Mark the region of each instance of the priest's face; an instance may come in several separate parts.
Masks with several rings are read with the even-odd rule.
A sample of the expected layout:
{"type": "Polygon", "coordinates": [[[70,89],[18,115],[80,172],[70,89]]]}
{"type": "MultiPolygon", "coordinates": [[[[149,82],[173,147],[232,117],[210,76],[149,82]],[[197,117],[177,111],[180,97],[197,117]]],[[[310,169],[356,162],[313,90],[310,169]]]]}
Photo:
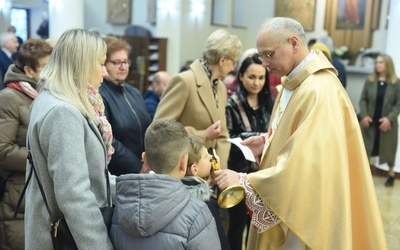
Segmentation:
{"type": "Polygon", "coordinates": [[[294,55],[293,46],[289,42],[289,38],[279,39],[281,38],[276,38],[267,30],[260,33],[257,38],[257,49],[263,66],[268,68],[275,76],[280,77],[285,76],[290,73],[294,66],[294,55]]]}

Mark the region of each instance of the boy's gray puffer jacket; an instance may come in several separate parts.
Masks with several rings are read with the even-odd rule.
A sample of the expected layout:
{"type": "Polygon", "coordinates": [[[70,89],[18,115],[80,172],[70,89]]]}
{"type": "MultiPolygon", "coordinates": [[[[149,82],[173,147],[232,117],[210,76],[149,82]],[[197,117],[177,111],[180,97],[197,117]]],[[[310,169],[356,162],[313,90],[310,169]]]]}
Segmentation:
{"type": "Polygon", "coordinates": [[[110,234],[115,249],[149,249],[168,250],[172,249],[176,250],[183,249],[220,249],[220,242],[214,218],[206,204],[202,201],[192,196],[180,180],[167,175],[151,174],[128,174],[117,177],[117,199],[114,211],[113,221],[110,234]]]}

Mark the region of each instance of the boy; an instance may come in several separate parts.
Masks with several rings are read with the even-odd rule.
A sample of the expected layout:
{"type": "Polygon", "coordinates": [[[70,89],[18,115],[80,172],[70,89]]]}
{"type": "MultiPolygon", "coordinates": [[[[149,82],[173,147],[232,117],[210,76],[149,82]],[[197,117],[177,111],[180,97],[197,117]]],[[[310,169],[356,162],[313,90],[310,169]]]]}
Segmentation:
{"type": "Polygon", "coordinates": [[[147,128],[145,135],[145,151],[142,155],[143,165],[148,165],[155,174],[130,174],[122,175],[117,178],[117,198],[110,235],[116,249],[220,249],[220,242],[214,218],[205,203],[191,196],[180,180],[185,176],[187,167],[189,144],[189,137],[185,129],[180,123],[170,120],[156,120],[147,128]]]}
{"type": "Polygon", "coordinates": [[[186,175],[181,181],[187,186],[189,191],[193,196],[202,200],[207,204],[209,208],[215,219],[221,244],[221,248],[224,250],[229,250],[230,246],[222,226],[218,203],[213,191],[206,180],[209,177],[211,168],[212,168],[211,161],[211,156],[208,152],[204,145],[204,141],[200,137],[193,135],[189,135],[190,144],[187,167],[186,175]]]}

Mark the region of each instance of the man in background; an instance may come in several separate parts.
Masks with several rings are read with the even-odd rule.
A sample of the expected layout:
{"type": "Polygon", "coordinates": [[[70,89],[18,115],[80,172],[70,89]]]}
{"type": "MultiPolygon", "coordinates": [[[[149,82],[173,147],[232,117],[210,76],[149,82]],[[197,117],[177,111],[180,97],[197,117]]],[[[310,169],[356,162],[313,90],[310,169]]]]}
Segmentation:
{"type": "Polygon", "coordinates": [[[23,42],[22,38],[16,35],[16,30],[15,26],[9,26],[7,29],[8,32],[11,32],[15,34],[18,42],[19,44],[18,49],[17,47],[17,52],[12,55],[13,61],[16,60],[18,53],[19,49],[23,42]]]}
{"type": "Polygon", "coordinates": [[[154,76],[151,86],[148,90],[143,96],[146,107],[149,113],[151,118],[153,119],[155,113],[159,102],[160,102],[161,97],[167,84],[171,78],[171,76],[168,72],[164,71],[158,71],[154,76]]]}
{"type": "Polygon", "coordinates": [[[346,70],[344,65],[339,59],[334,56],[333,50],[334,46],[333,45],[333,41],[331,37],[330,36],[327,36],[317,39],[317,42],[320,42],[326,45],[329,49],[331,53],[332,58],[331,62],[334,67],[338,72],[338,77],[344,88],[346,88],[347,84],[347,75],[346,70]]]}
{"type": "MultiPolygon", "coordinates": [[[[12,56],[17,52],[19,45],[17,38],[14,33],[10,32],[5,32],[0,35],[0,47],[1,45],[0,54],[0,69],[1,75],[0,79],[4,79],[4,78],[9,66],[13,63],[14,60],[12,56]]],[[[4,88],[4,85],[2,80],[0,83],[0,90],[4,88]]]]}

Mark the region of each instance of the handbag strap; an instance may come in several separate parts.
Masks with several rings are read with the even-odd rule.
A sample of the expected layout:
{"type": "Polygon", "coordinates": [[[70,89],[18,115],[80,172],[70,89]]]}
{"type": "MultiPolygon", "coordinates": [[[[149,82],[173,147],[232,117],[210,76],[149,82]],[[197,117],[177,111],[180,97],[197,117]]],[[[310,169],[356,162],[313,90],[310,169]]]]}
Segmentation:
{"type": "Polygon", "coordinates": [[[30,145],[29,140],[28,138],[28,153],[27,157],[29,162],[31,166],[31,169],[27,180],[19,198],[17,205],[14,211],[13,218],[16,218],[17,213],[24,197],[25,195],[26,190],[31,178],[32,174],[32,172],[34,172],[36,179],[38,183],[39,189],[43,198],[46,208],[52,221],[53,221],[52,214],[48,204],[47,199],[44,192],[43,188],[40,181],[35,168],[34,165],[30,149],[30,145]]]}
{"type": "Polygon", "coordinates": [[[110,208],[112,206],[111,203],[110,187],[110,182],[108,173],[108,169],[106,167],[105,172],[107,183],[107,204],[110,208]]]}
{"type": "Polygon", "coordinates": [[[17,215],[19,209],[25,194],[28,184],[30,181],[32,174],[33,171],[31,167],[31,169],[30,172],[26,181],[23,189],[21,193],[17,203],[16,206],[15,211],[14,209],[13,219],[15,219],[17,215]]]}
{"type": "MultiPolygon", "coordinates": [[[[16,205],[16,207],[14,211],[13,218],[14,219],[16,218],[18,211],[21,205],[23,199],[25,195],[27,187],[29,183],[33,172],[35,173],[35,176],[38,183],[39,188],[43,198],[45,205],[50,217],[53,222],[52,214],[47,202],[47,199],[44,192],[43,188],[39,179],[33,163],[32,155],[31,155],[29,139],[28,140],[28,153],[27,157],[29,162],[31,166],[31,169],[20,196],[16,205]]],[[[105,168],[106,181],[107,187],[107,206],[112,207],[111,202],[111,193],[110,182],[107,168],[105,168]]],[[[90,126],[92,129],[93,130],[92,126],[90,126]]]]}
{"type": "Polygon", "coordinates": [[[232,98],[238,106],[240,113],[241,116],[245,126],[245,128],[247,132],[251,132],[251,127],[247,116],[243,107],[243,106],[242,102],[241,102],[236,94],[234,94],[233,93],[232,98]]]}

